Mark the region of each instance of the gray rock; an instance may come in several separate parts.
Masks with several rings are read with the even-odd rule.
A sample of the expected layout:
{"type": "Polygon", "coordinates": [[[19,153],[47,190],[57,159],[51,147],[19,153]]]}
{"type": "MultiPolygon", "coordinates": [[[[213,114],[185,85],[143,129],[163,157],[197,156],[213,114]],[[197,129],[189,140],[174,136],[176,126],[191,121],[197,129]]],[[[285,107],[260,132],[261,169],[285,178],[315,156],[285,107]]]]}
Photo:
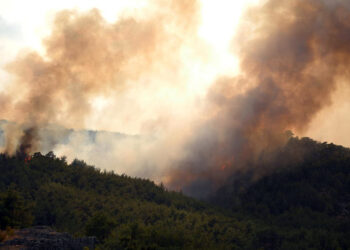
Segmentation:
{"type": "Polygon", "coordinates": [[[13,239],[0,243],[0,249],[15,249],[38,250],[80,250],[86,248],[91,250],[95,249],[96,239],[95,237],[74,238],[70,234],[66,233],[61,233],[53,231],[50,227],[44,226],[37,226],[35,227],[23,229],[16,231],[15,236],[13,239]]]}

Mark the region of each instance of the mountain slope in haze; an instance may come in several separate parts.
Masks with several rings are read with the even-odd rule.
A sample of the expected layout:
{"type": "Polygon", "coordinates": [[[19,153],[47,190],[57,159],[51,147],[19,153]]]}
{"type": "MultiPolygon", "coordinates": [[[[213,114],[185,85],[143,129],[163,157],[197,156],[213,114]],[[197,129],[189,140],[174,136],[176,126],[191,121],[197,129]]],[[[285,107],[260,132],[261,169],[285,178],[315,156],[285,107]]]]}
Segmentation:
{"type": "MultiPolygon", "coordinates": [[[[100,130],[80,130],[68,129],[64,127],[57,125],[52,124],[46,127],[38,129],[38,134],[40,138],[40,146],[43,150],[50,151],[54,146],[61,145],[66,145],[70,143],[75,138],[81,138],[81,142],[88,144],[95,144],[99,136],[103,136],[103,138],[107,138],[111,141],[117,142],[126,139],[132,139],[136,140],[140,139],[140,136],[127,134],[116,132],[112,132],[100,130]]],[[[7,125],[16,125],[16,123],[5,120],[0,120],[0,147],[5,147],[5,129],[7,125]]]]}
{"type": "Polygon", "coordinates": [[[308,138],[291,138],[287,145],[273,153],[262,154],[260,163],[252,171],[234,175],[210,200],[211,204],[198,201],[176,192],[167,191],[162,185],[156,185],[148,180],[101,171],[78,160],[68,164],[64,158],[58,158],[51,152],[46,155],[35,153],[30,160],[19,155],[12,157],[0,154],[0,225],[2,229],[7,227],[18,228],[40,225],[50,226],[59,231],[66,231],[76,236],[97,236],[101,249],[350,249],[349,201],[350,179],[350,149],[325,143],[318,143],[308,138]]]}

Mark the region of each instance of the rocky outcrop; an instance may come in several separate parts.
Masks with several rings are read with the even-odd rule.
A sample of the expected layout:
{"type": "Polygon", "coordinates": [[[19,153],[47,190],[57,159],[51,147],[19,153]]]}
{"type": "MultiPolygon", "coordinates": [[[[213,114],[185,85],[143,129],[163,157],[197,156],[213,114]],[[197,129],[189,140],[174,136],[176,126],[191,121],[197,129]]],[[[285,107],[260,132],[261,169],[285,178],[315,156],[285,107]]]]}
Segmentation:
{"type": "Polygon", "coordinates": [[[16,231],[14,237],[4,242],[0,243],[0,249],[15,249],[38,250],[76,250],[87,249],[91,250],[95,248],[96,238],[92,237],[74,238],[70,234],[66,233],[61,233],[53,231],[51,228],[44,226],[35,227],[23,229],[16,231]]]}

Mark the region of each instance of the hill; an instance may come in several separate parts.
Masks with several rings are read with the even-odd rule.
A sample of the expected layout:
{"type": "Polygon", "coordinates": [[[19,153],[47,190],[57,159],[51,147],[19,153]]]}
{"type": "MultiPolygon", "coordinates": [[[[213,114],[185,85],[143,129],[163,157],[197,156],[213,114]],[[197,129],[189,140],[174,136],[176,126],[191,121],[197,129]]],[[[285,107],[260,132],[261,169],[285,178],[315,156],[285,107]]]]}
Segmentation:
{"type": "Polygon", "coordinates": [[[265,225],[271,225],[278,233],[273,236],[280,241],[295,238],[300,243],[298,248],[333,249],[348,249],[350,245],[349,237],[350,233],[350,149],[332,144],[317,142],[309,138],[298,138],[292,137],[285,146],[272,154],[262,155],[259,162],[253,167],[254,171],[236,174],[211,197],[210,201],[223,207],[241,216],[243,215],[260,221],[265,225]],[[317,239],[314,244],[307,244],[313,241],[312,239],[317,239]]]}
{"type": "MultiPolygon", "coordinates": [[[[137,140],[141,138],[140,136],[121,133],[116,132],[112,132],[100,130],[99,131],[93,130],[80,130],[68,129],[64,127],[55,124],[51,124],[44,128],[39,128],[37,132],[41,139],[40,144],[40,150],[47,151],[45,152],[52,150],[55,146],[60,145],[66,145],[70,143],[72,139],[79,137],[84,143],[94,145],[99,137],[103,136],[104,140],[107,138],[114,142],[120,141],[126,139],[132,139],[137,140]]],[[[4,120],[0,120],[0,147],[5,147],[5,129],[7,125],[16,125],[16,123],[10,121],[4,120]]]]}
{"type": "Polygon", "coordinates": [[[19,155],[12,157],[0,154],[0,228],[23,228],[32,226],[45,225],[61,232],[68,232],[77,237],[96,236],[102,249],[338,249],[350,249],[349,191],[350,187],[350,150],[336,145],[316,142],[308,138],[298,138],[292,137],[286,145],[275,152],[263,154],[253,171],[236,174],[205,203],[185,196],[180,193],[166,190],[162,185],[156,185],[151,181],[99,170],[78,160],[68,164],[64,158],[58,158],[51,152],[45,155],[37,153],[29,159],[19,155]]]}
{"type": "Polygon", "coordinates": [[[212,207],[176,192],[167,191],[163,186],[159,186],[148,180],[117,175],[111,172],[103,172],[76,159],[72,164],[67,164],[64,158],[57,158],[52,152],[45,155],[37,153],[29,160],[19,156],[11,157],[0,155],[0,218],[1,228],[12,227],[19,228],[40,225],[46,225],[63,232],[68,232],[76,236],[92,235],[98,237],[102,249],[136,249],[140,247],[148,249],[213,249],[229,247],[242,247],[249,244],[251,222],[241,222],[225,215],[212,207]]]}

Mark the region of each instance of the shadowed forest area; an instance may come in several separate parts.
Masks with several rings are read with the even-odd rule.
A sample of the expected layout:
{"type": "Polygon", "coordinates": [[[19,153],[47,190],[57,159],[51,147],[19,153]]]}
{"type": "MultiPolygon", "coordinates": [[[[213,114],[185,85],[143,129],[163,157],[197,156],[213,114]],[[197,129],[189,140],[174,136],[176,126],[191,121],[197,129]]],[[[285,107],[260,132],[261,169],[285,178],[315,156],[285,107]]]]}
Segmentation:
{"type": "Polygon", "coordinates": [[[350,249],[350,149],[332,144],[316,142],[308,138],[291,137],[286,145],[273,153],[262,154],[261,159],[253,169],[264,170],[264,175],[251,172],[236,173],[218,190],[204,201],[199,201],[184,195],[180,192],[169,191],[162,185],[157,185],[149,180],[130,177],[100,170],[76,159],[69,165],[64,157],[58,158],[51,152],[45,155],[36,152],[31,158],[19,155],[11,157],[0,154],[0,210],[1,240],[5,239],[6,233],[12,228],[23,228],[39,225],[49,226],[60,232],[68,232],[76,237],[89,236],[97,236],[99,249],[350,249]]]}

